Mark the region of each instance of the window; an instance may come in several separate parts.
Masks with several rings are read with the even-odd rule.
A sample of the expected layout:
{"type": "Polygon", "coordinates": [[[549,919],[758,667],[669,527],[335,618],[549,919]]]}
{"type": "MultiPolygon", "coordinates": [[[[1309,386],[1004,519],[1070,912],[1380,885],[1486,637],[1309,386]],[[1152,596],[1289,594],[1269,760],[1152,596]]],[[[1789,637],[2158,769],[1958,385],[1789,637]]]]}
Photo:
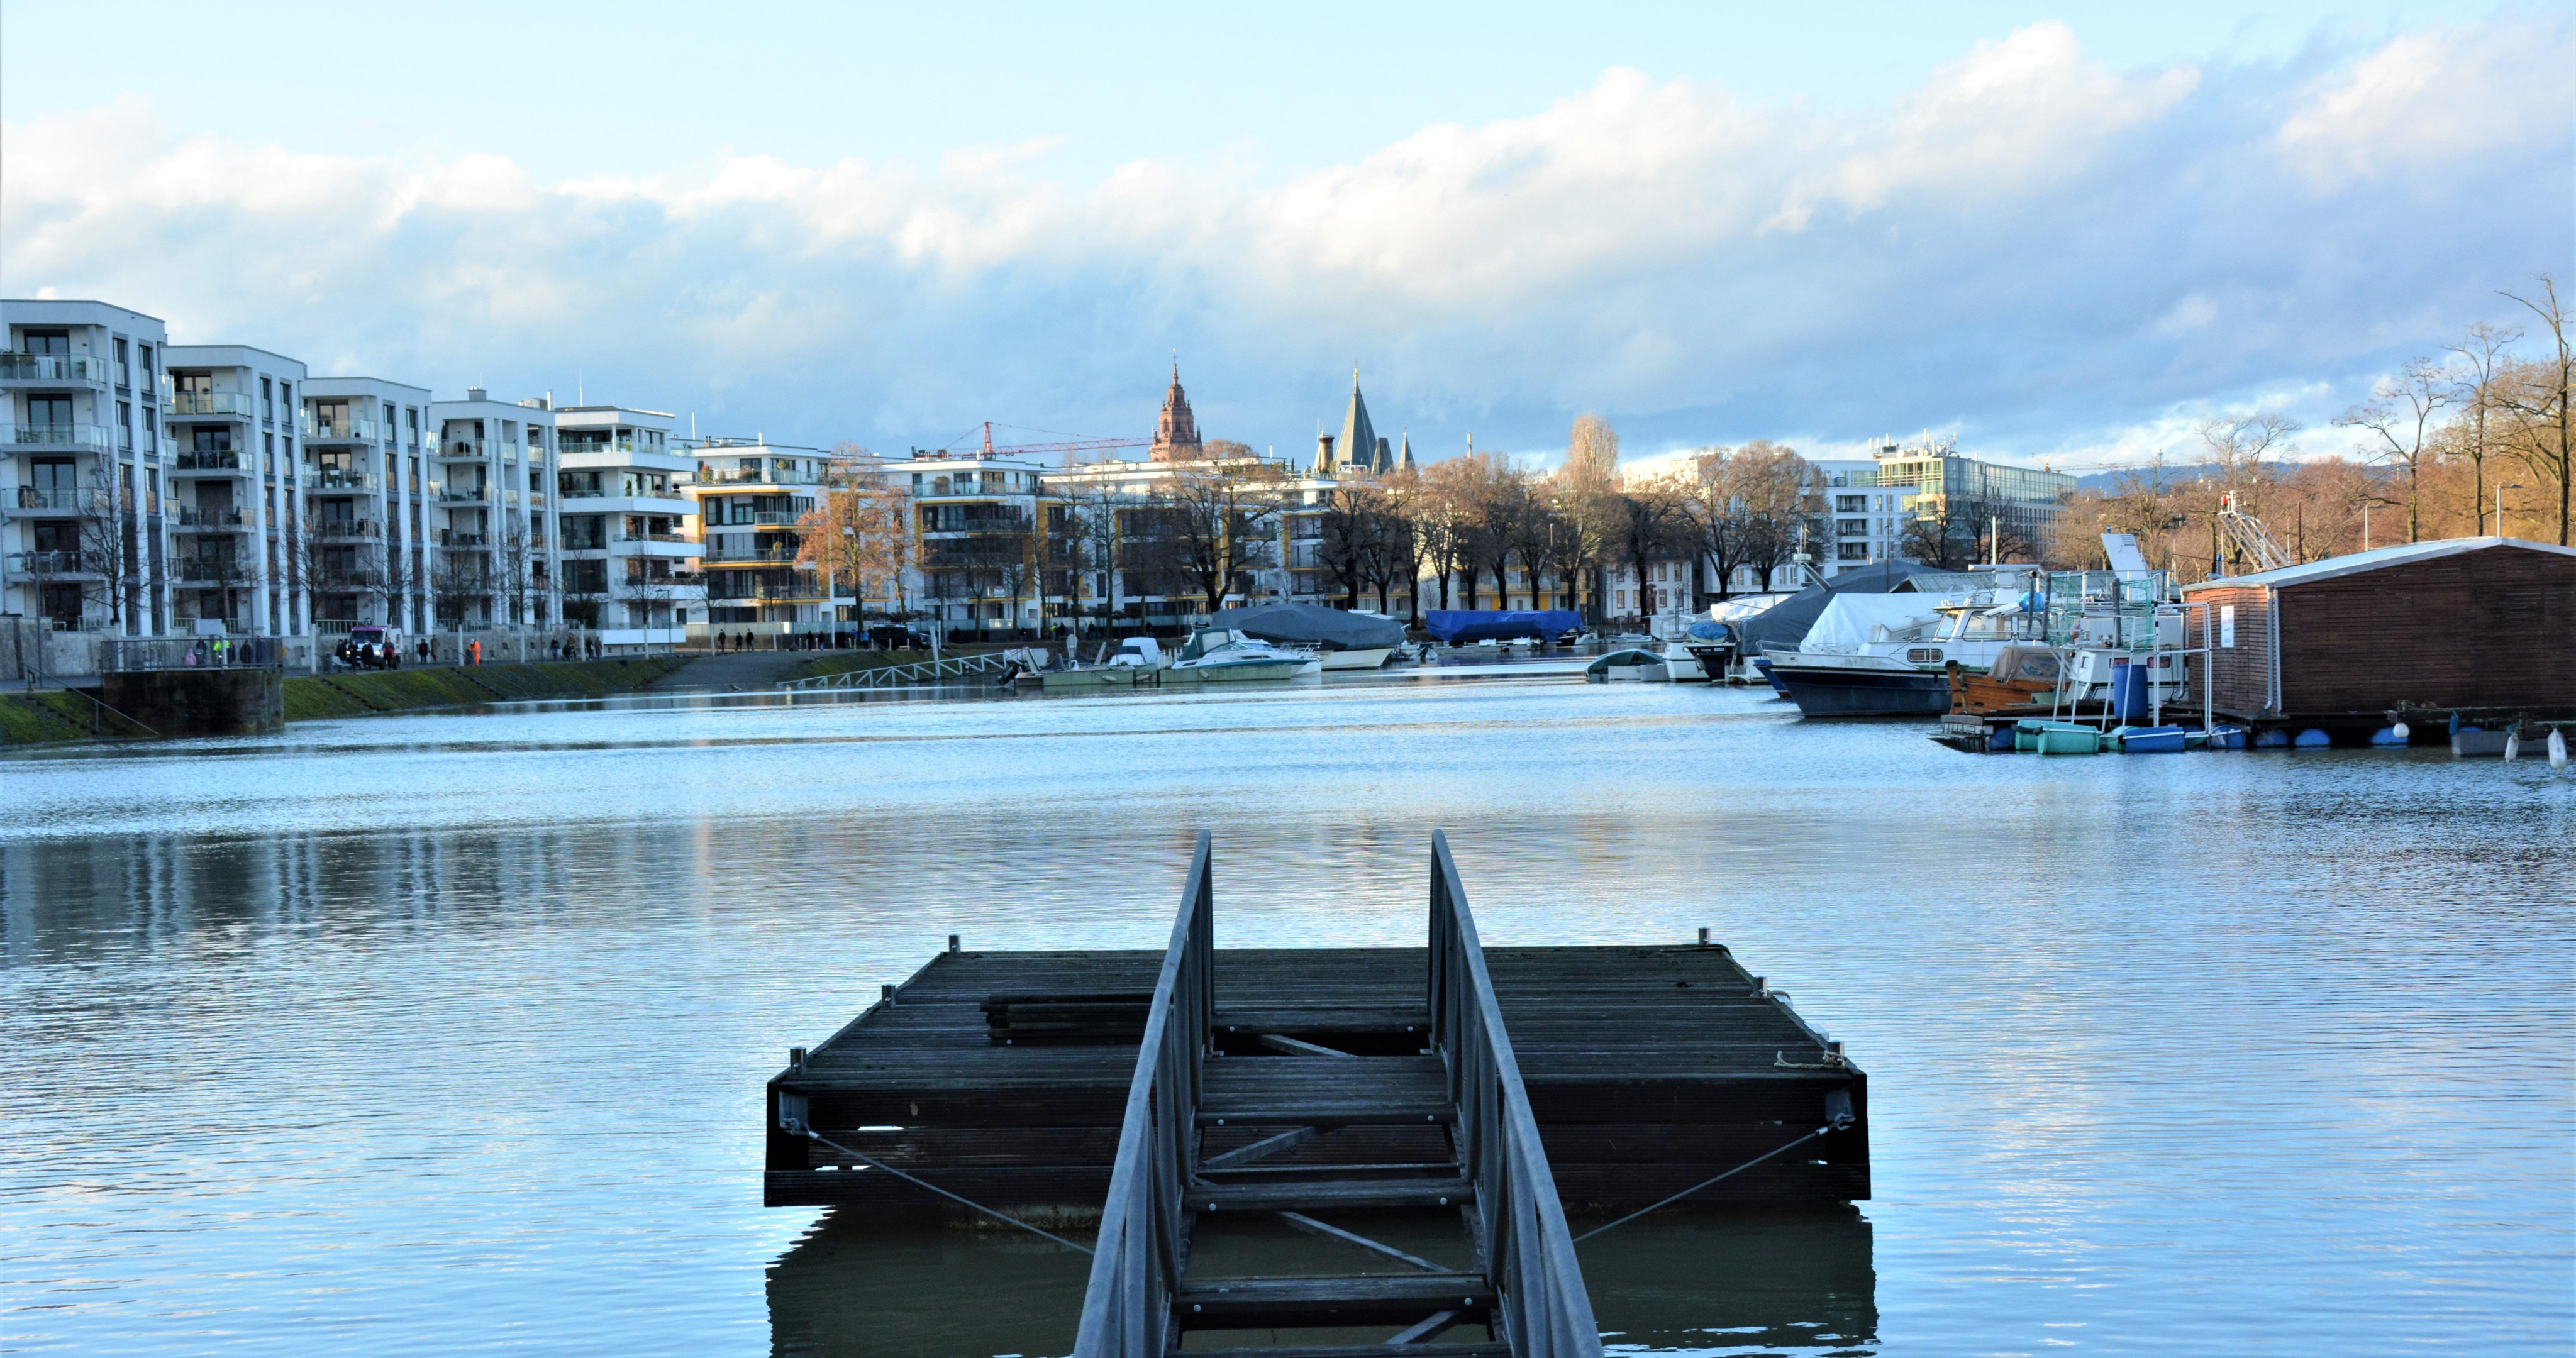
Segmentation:
{"type": "Polygon", "coordinates": [[[138,343],[137,349],[140,367],[146,384],[151,384],[154,361],[154,352],[152,344],[138,343]]]}
{"type": "Polygon", "coordinates": [[[63,355],[69,353],[69,339],[67,331],[30,331],[21,332],[25,352],[30,354],[63,355]]]}
{"type": "Polygon", "coordinates": [[[119,400],[116,404],[119,445],[121,449],[129,451],[133,448],[132,410],[131,402],[119,400]]]}
{"type": "Polygon", "coordinates": [[[1864,495],[1836,496],[1836,512],[1846,514],[1866,512],[1869,497],[1864,495]]]}
{"type": "Polygon", "coordinates": [[[1844,542],[1837,545],[1837,560],[1864,562],[1869,560],[1869,545],[1864,542],[1844,542]]]}

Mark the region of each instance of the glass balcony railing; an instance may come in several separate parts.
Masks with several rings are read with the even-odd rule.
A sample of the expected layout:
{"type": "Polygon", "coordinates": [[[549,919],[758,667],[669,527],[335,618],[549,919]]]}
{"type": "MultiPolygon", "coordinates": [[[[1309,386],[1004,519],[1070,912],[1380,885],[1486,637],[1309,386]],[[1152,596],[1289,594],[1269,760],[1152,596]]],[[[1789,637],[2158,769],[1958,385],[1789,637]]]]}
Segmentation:
{"type": "Polygon", "coordinates": [[[109,446],[109,430],[105,426],[82,423],[48,424],[0,424],[0,442],[21,445],[38,445],[85,449],[106,450],[109,446]]]}
{"type": "Polygon", "coordinates": [[[348,539],[372,539],[379,536],[377,524],[373,520],[325,518],[313,521],[310,530],[316,537],[335,540],[348,539]]]}
{"type": "Polygon", "coordinates": [[[301,433],[309,441],[378,443],[382,441],[384,427],[377,422],[363,419],[343,418],[327,421],[317,419],[308,414],[301,424],[301,433]]]}
{"type": "Polygon", "coordinates": [[[453,548],[480,548],[490,545],[486,534],[441,529],[438,536],[439,546],[453,548]]]}
{"type": "Polygon", "coordinates": [[[333,468],[308,469],[305,482],[308,491],[317,492],[333,491],[356,492],[374,492],[377,482],[376,477],[371,473],[333,468]]]}
{"type": "Polygon", "coordinates": [[[60,486],[52,487],[21,486],[16,489],[16,507],[22,510],[76,512],[81,506],[82,493],[75,487],[60,486]]]}
{"type": "Polygon", "coordinates": [[[487,487],[479,486],[443,487],[439,489],[437,498],[442,502],[453,503],[489,503],[490,497],[487,487]]]}
{"type": "Polygon", "coordinates": [[[242,393],[206,391],[177,391],[169,397],[166,413],[176,416],[234,416],[249,417],[253,412],[254,398],[242,393]]]}
{"type": "Polygon", "coordinates": [[[182,506],[179,512],[178,526],[184,529],[233,529],[245,526],[244,514],[239,508],[203,508],[182,506]]]}
{"type": "Polygon", "coordinates": [[[485,444],[458,440],[441,444],[435,455],[441,461],[482,461],[486,455],[485,444]]]}
{"type": "Polygon", "coordinates": [[[111,377],[109,360],[83,355],[42,355],[10,352],[0,354],[0,380],[63,382],[104,385],[111,377]]]}

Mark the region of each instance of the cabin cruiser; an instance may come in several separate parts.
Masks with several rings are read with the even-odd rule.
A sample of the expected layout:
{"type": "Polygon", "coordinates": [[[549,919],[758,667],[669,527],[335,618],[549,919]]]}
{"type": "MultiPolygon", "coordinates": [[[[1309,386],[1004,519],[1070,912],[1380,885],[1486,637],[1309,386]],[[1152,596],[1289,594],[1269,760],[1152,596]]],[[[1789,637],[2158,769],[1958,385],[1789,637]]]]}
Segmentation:
{"type": "Polygon", "coordinates": [[[1202,628],[1193,632],[1189,641],[1162,672],[1162,683],[1287,679],[1321,672],[1324,662],[1315,655],[1270,643],[1229,628],[1202,628]]]}
{"type": "Polygon", "coordinates": [[[2030,640],[2035,613],[2030,595],[2009,589],[1979,589],[1949,598],[1910,594],[1836,596],[1796,648],[1765,647],[1766,675],[1810,716],[1940,715],[1951,709],[1950,664],[1982,674],[2008,644],[2030,640]]]}
{"type": "Polygon", "coordinates": [[[1258,641],[1309,654],[1320,661],[1321,670],[1373,670],[1381,667],[1405,640],[1405,624],[1391,617],[1362,610],[1345,610],[1304,603],[1276,602],[1220,611],[1213,619],[1214,625],[1258,641]]]}

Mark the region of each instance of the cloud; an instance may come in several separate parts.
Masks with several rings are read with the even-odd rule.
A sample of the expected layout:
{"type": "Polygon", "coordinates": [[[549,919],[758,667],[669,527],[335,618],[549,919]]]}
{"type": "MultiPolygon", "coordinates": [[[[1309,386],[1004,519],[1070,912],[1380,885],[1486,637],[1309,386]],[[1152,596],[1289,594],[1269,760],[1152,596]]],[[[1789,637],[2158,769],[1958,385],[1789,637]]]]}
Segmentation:
{"type": "Polygon", "coordinates": [[[181,340],[236,339],[451,391],[468,383],[697,412],[703,427],[890,448],[942,441],[982,419],[1109,434],[1149,430],[1163,353],[1178,347],[1203,426],[1216,435],[1299,450],[1319,418],[1337,423],[1350,362],[1360,361],[1377,421],[1435,455],[1461,445],[1554,448],[1576,410],[1610,412],[1638,451],[1783,436],[1847,444],[1890,429],[1957,428],[1970,450],[2035,457],[2128,446],[2179,409],[2297,390],[2336,405],[2405,352],[2500,309],[2492,290],[2567,261],[2570,89],[2544,76],[2576,59],[2566,20],[2511,14],[2347,50],[2321,42],[2291,60],[2117,72],[2088,60],[2065,25],[2041,23],[1975,48],[1887,108],[1855,117],[1743,104],[1721,88],[1620,69],[1526,117],[1426,127],[1359,160],[1268,183],[1247,163],[1146,160],[1070,188],[1032,173],[1051,143],[959,148],[930,168],[855,158],[813,166],[757,155],[545,183],[505,157],[323,156],[184,133],[138,99],[0,128],[9,179],[0,261],[11,291],[103,296],[169,318],[181,340]]]}

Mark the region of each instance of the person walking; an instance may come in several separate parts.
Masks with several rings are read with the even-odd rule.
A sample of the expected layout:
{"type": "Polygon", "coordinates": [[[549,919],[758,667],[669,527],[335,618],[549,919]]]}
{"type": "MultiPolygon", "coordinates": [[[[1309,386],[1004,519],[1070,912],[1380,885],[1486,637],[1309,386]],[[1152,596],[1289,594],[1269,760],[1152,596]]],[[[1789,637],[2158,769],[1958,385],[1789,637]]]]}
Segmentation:
{"type": "Polygon", "coordinates": [[[472,666],[479,666],[482,662],[482,643],[477,639],[468,643],[468,664],[472,666]]]}

